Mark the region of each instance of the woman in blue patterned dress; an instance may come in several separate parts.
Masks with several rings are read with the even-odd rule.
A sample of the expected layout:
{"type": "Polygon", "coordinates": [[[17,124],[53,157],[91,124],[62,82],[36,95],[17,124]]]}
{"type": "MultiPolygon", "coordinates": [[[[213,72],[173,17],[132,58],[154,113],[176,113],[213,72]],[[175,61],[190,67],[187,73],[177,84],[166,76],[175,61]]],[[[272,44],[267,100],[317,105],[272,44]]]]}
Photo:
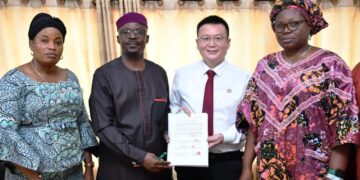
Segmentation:
{"type": "Polygon", "coordinates": [[[33,57],[31,61],[7,72],[0,80],[0,161],[5,161],[8,167],[5,174],[5,179],[14,180],[28,179],[33,180],[39,179],[64,180],[93,179],[92,162],[91,155],[88,150],[97,145],[97,141],[89,123],[88,116],[84,105],[81,88],[75,74],[69,70],[60,68],[56,65],[62,57],[63,45],[66,33],[66,28],[61,20],[44,13],[39,13],[33,18],[28,32],[29,44],[33,57]],[[85,172],[83,176],[82,163],[83,159],[85,163],[85,172]]]}

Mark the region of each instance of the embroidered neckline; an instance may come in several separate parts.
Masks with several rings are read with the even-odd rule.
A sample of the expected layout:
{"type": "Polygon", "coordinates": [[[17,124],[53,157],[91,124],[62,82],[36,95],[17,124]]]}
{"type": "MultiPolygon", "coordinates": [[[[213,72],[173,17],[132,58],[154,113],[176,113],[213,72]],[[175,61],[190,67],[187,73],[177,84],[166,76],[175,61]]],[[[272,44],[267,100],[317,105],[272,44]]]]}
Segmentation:
{"type": "Polygon", "coordinates": [[[306,58],[293,64],[290,63],[283,58],[281,51],[277,52],[276,55],[277,60],[278,58],[279,63],[280,63],[285,67],[290,69],[306,63],[313,60],[314,58],[324,52],[325,50],[320,48],[320,49],[317,50],[306,58]]]}

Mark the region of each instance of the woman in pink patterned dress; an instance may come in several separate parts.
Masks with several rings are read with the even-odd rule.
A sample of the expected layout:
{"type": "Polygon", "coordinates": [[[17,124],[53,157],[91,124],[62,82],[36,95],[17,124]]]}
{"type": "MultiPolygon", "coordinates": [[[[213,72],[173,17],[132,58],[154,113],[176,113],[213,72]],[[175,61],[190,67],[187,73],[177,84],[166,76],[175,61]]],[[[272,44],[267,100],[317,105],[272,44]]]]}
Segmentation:
{"type": "Polygon", "coordinates": [[[238,109],[237,128],[248,132],[246,148],[244,155],[241,179],[252,179],[251,166],[253,159],[257,156],[257,179],[327,179],[341,178],[346,167],[350,143],[358,144],[358,110],[354,94],[353,82],[350,69],[342,59],[336,54],[327,50],[312,46],[308,44],[308,38],[329,25],[324,19],[318,6],[309,0],[280,0],[275,3],[270,15],[273,30],[279,43],[283,50],[266,56],[259,61],[255,71],[248,85],[244,99],[238,109]]]}

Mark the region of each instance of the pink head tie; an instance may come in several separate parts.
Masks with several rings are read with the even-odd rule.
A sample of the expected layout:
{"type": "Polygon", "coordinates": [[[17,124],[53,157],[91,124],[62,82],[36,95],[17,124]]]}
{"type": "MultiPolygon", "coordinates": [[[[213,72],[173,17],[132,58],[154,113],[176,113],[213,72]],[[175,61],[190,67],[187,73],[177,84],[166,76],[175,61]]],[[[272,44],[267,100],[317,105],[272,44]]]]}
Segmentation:
{"type": "Polygon", "coordinates": [[[290,5],[286,7],[289,9],[293,9],[299,12],[300,12],[300,14],[307,20],[305,21],[309,23],[310,22],[309,15],[308,15],[306,10],[305,9],[295,5],[290,5]]]}

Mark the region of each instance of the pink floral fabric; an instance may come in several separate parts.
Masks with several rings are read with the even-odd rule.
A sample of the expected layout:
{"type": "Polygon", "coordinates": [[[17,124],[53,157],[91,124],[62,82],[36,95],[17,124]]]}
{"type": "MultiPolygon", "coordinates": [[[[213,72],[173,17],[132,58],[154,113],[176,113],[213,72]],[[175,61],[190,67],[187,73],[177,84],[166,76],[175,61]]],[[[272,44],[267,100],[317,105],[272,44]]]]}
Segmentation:
{"type": "Polygon", "coordinates": [[[354,88],[350,70],[346,64],[339,56],[332,52],[320,49],[309,57],[295,64],[290,64],[285,61],[280,52],[270,54],[260,60],[246,90],[244,99],[238,108],[237,128],[244,131],[250,126],[250,130],[257,132],[257,143],[255,149],[257,156],[258,178],[265,179],[322,179],[327,172],[332,147],[347,143],[358,143],[357,137],[359,129],[358,116],[358,109],[356,104],[354,88]]]}
{"type": "Polygon", "coordinates": [[[322,12],[318,6],[311,0],[276,0],[274,5],[270,13],[270,19],[273,27],[275,22],[276,16],[283,10],[289,7],[294,6],[305,10],[306,12],[304,19],[305,17],[310,28],[310,35],[313,35],[317,33],[321,30],[327,27],[328,25],[327,21],[323,18],[322,12]]]}

